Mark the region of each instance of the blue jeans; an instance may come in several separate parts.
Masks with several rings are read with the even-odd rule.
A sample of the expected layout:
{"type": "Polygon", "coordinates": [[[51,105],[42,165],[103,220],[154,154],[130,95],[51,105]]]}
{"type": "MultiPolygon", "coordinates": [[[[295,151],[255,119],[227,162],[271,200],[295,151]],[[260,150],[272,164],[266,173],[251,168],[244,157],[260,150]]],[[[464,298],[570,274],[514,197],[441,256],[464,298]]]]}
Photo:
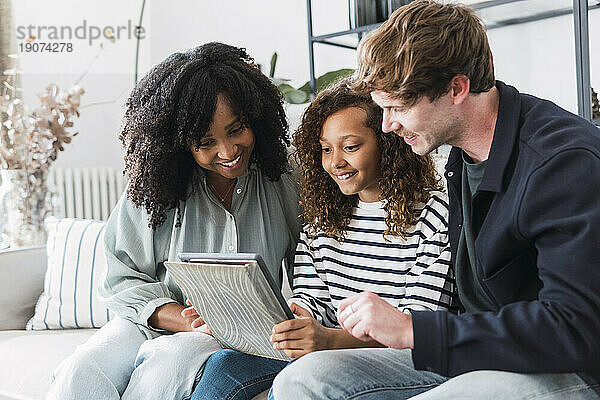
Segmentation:
{"type": "Polygon", "coordinates": [[[54,374],[54,379],[46,396],[46,400],[85,399],[110,400],[158,400],[171,399],[178,400],[189,399],[194,383],[201,373],[203,364],[210,355],[222,348],[213,337],[197,332],[188,332],[160,336],[149,341],[135,324],[125,319],[115,318],[99,330],[84,344],[78,347],[74,353],[60,364],[54,374]]]}
{"type": "Polygon", "coordinates": [[[453,378],[433,389],[414,398],[414,400],[439,400],[462,399],[466,400],[495,399],[511,400],[516,399],[557,400],[567,399],[572,400],[595,400],[600,399],[600,384],[587,377],[582,378],[579,374],[571,373],[541,374],[526,374],[502,371],[495,371],[483,370],[466,373],[453,378]]]}
{"type": "Polygon", "coordinates": [[[382,349],[361,349],[335,350],[313,352],[296,360],[287,367],[276,377],[268,399],[365,399],[406,399],[428,390],[444,382],[446,378],[431,372],[414,370],[410,350],[382,349]]]}
{"type": "Polygon", "coordinates": [[[284,361],[276,360],[247,354],[228,349],[224,349],[216,352],[209,358],[205,365],[203,374],[192,395],[192,400],[215,399],[251,399],[258,394],[270,388],[275,377],[288,363],[284,361]]]}
{"type": "Polygon", "coordinates": [[[446,399],[476,400],[485,399],[499,400],[528,399],[563,399],[576,400],[600,399],[597,392],[600,388],[598,383],[575,374],[523,374],[499,371],[477,371],[468,373],[449,379],[431,372],[415,370],[410,350],[381,349],[351,349],[347,350],[321,351],[309,354],[295,361],[278,374],[268,399],[352,399],[356,400],[393,399],[435,400],[446,399]]]}

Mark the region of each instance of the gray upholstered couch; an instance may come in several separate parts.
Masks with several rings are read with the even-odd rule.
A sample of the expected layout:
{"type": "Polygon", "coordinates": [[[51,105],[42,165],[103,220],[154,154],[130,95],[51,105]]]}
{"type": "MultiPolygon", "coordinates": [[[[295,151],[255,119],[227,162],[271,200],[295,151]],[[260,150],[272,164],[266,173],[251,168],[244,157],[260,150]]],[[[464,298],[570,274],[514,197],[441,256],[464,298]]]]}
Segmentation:
{"type": "Polygon", "coordinates": [[[80,329],[37,331],[24,331],[25,325],[33,313],[36,302],[43,290],[44,276],[46,269],[46,251],[45,247],[11,250],[0,251],[0,400],[42,400],[50,382],[51,373],[62,360],[72,353],[75,347],[84,342],[94,333],[95,329],[80,329]]]}

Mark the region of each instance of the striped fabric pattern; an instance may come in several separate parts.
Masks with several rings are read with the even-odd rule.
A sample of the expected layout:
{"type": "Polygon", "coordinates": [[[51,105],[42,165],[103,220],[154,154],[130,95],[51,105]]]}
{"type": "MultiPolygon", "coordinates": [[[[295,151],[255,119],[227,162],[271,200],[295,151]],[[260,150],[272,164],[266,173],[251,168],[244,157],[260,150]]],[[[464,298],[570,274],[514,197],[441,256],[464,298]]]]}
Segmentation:
{"type": "Polygon", "coordinates": [[[110,320],[111,314],[99,301],[97,290],[102,283],[106,270],[106,262],[103,243],[105,223],[99,221],[67,218],[61,219],[49,218],[47,222],[48,239],[47,244],[48,265],[45,277],[44,290],[37,303],[34,315],[28,323],[26,329],[31,330],[40,330],[86,328],[99,328],[110,320]]]}
{"type": "Polygon", "coordinates": [[[454,283],[448,239],[448,202],[446,193],[434,192],[427,204],[423,206],[418,222],[408,233],[406,240],[388,235],[384,241],[383,234],[387,226],[382,202],[372,203],[361,203],[354,208],[344,241],[340,242],[320,232],[314,240],[307,239],[306,231],[302,232],[295,256],[293,297],[289,300],[311,311],[318,321],[328,327],[339,327],[336,314],[340,301],[363,291],[372,291],[402,311],[417,310],[441,310],[450,309],[454,283]]]}

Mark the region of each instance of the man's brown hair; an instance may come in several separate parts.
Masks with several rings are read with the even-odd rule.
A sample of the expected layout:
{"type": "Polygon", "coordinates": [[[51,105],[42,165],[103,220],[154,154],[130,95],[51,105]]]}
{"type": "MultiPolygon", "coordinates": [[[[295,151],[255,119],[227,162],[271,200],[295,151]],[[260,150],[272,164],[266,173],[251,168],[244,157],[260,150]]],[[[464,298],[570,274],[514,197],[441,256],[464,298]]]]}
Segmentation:
{"type": "Polygon", "coordinates": [[[369,34],[359,45],[359,64],[356,89],[370,91],[379,90],[389,93],[403,101],[409,106],[416,104],[425,95],[433,102],[447,92],[450,80],[457,74],[466,75],[470,81],[470,93],[486,92],[495,85],[493,58],[482,21],[468,7],[458,4],[444,4],[429,0],[417,0],[396,10],[379,28],[369,34]]]}

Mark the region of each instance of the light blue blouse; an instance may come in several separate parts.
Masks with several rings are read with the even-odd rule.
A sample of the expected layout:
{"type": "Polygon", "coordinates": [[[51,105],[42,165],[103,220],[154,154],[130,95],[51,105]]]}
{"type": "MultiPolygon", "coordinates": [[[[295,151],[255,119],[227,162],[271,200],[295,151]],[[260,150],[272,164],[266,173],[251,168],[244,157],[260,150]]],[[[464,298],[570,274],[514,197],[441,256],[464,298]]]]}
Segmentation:
{"type": "Polygon", "coordinates": [[[107,260],[107,273],[100,294],[108,308],[118,316],[136,323],[149,338],[157,337],[162,331],[148,326],[148,319],[158,307],[170,302],[184,303],[184,299],[180,289],[162,265],[163,261],[178,261],[177,254],[183,252],[221,252],[232,253],[247,252],[260,254],[277,283],[282,286],[282,259],[286,266],[290,283],[293,275],[293,258],[300,231],[300,211],[298,201],[298,188],[292,175],[284,174],[278,182],[271,182],[255,165],[251,165],[247,172],[237,179],[233,192],[231,211],[227,211],[213,193],[208,189],[204,173],[200,173],[201,177],[192,194],[186,201],[181,202],[182,216],[182,227],[175,227],[176,210],[169,210],[167,220],[155,231],[148,227],[148,214],[143,207],[137,208],[123,194],[107,223],[104,241],[107,260]]]}

